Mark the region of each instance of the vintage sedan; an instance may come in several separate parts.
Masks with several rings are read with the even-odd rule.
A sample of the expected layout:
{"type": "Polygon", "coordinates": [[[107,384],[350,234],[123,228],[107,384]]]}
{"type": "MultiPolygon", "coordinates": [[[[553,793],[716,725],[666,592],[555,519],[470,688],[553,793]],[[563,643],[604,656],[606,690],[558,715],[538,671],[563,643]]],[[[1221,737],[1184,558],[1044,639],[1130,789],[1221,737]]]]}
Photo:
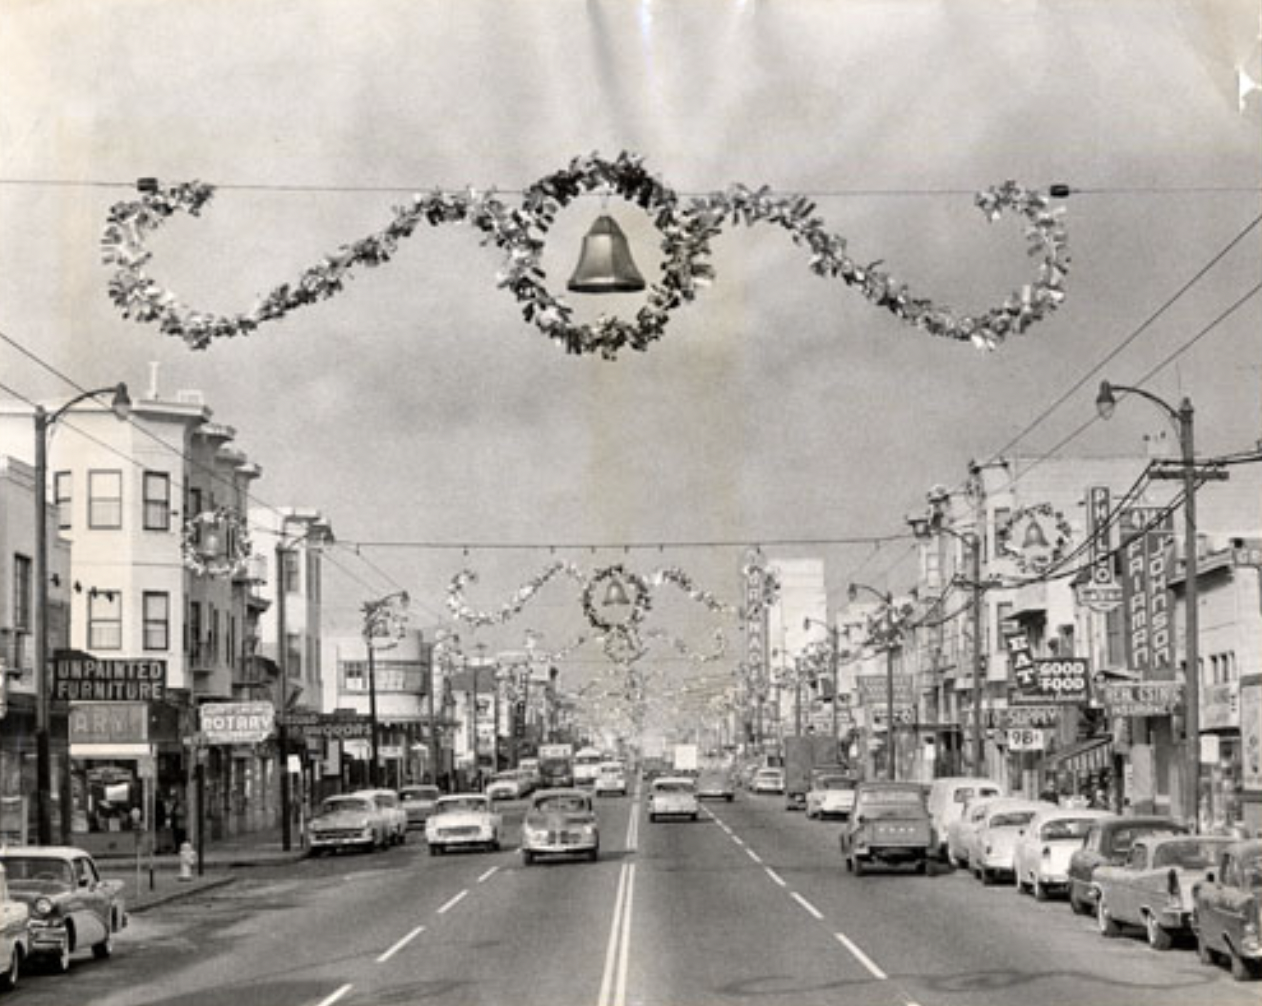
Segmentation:
{"type": "Polygon", "coordinates": [[[308,827],[307,840],[308,854],[313,857],[344,849],[373,850],[386,847],[390,841],[385,820],[375,801],[364,795],[347,794],[328,797],[323,801],[308,827]]]}
{"type": "Polygon", "coordinates": [[[1135,839],[1144,836],[1163,836],[1185,834],[1187,829],[1172,818],[1160,816],[1138,816],[1132,817],[1104,818],[1092,824],[1080,848],[1071,854],[1068,870],[1068,893],[1071,910],[1076,914],[1092,914],[1095,908],[1094,870],[1107,863],[1117,865],[1125,862],[1135,839]]]}
{"type": "Polygon", "coordinates": [[[407,816],[408,828],[423,828],[426,821],[432,812],[441,792],[437,786],[425,784],[402,787],[399,792],[401,804],[407,816]]]}
{"type": "Polygon", "coordinates": [[[478,848],[494,851],[499,851],[502,822],[501,816],[494,811],[489,797],[479,793],[462,793],[441,797],[436,803],[434,811],[426,823],[426,840],[431,855],[437,855],[455,848],[478,848]]]}
{"type": "Polygon", "coordinates": [[[841,831],[840,846],[848,870],[856,875],[862,874],[866,866],[878,862],[887,864],[912,863],[920,874],[926,873],[933,843],[932,830],[922,787],[916,783],[882,782],[861,782],[856,789],[854,806],[849,822],[841,831]]]}
{"type": "Polygon", "coordinates": [[[30,956],[29,906],[10,897],[4,868],[0,866],[0,966],[5,967],[0,973],[0,990],[9,991],[15,988],[19,980],[23,964],[30,956]]]}
{"type": "Polygon", "coordinates": [[[1014,854],[1014,878],[1018,892],[1032,892],[1037,900],[1045,901],[1052,893],[1067,890],[1069,862],[1074,852],[1081,848],[1094,822],[1117,819],[1115,815],[1103,810],[1078,809],[1051,806],[1035,815],[1018,840],[1014,854]]]}
{"type": "Polygon", "coordinates": [[[968,839],[968,859],[970,871],[985,885],[1002,876],[1007,876],[1013,873],[1015,847],[1022,833],[1039,811],[1052,806],[1048,803],[1009,798],[996,800],[988,805],[979,825],[971,833],[968,839]]]}
{"type": "Polygon", "coordinates": [[[627,773],[623,763],[616,761],[611,761],[600,764],[594,784],[594,790],[597,795],[606,794],[614,794],[625,796],[628,791],[627,773]]]}
{"type": "Polygon", "coordinates": [[[406,842],[408,823],[407,811],[403,807],[399,792],[389,789],[370,789],[357,791],[351,795],[366,797],[374,802],[383,821],[388,844],[402,844],[406,842]]]}
{"type": "Polygon", "coordinates": [[[855,802],[856,780],[844,774],[825,774],[814,777],[811,789],[806,793],[805,817],[812,819],[822,819],[834,817],[848,820],[855,802]]]}
{"type": "Polygon", "coordinates": [[[568,788],[542,790],[533,795],[523,822],[521,848],[523,865],[530,866],[540,856],[562,855],[567,856],[580,855],[592,861],[598,860],[600,844],[599,825],[591,794],[581,790],[568,788]]]}
{"type": "Polygon", "coordinates": [[[667,776],[658,779],[653,782],[648,799],[648,814],[650,822],[655,822],[664,817],[687,817],[694,821],[698,820],[699,810],[695,781],[691,777],[667,776]]]}
{"type": "Polygon", "coordinates": [[[113,950],[113,936],[128,924],[120,881],[102,879],[90,854],[78,848],[37,846],[6,849],[0,853],[0,864],[4,867],[10,895],[29,908],[29,947],[32,960],[41,960],[59,974],[69,970],[72,953],[89,946],[97,959],[109,958],[113,950]]]}
{"type": "Polygon", "coordinates": [[[965,804],[961,813],[949,824],[946,839],[946,853],[948,864],[958,868],[971,868],[970,857],[974,833],[984,824],[989,808],[1001,801],[1010,801],[1014,799],[1010,797],[989,796],[973,798],[965,804]]]}
{"type": "Polygon", "coordinates": [[[1221,957],[1229,960],[1232,976],[1238,981],[1262,978],[1262,948],[1259,937],[1259,903],[1262,898],[1262,841],[1254,840],[1236,842],[1221,850],[1217,864],[1193,890],[1194,912],[1193,924],[1196,931],[1199,957],[1205,963],[1216,963],[1221,957]]]}
{"type": "Polygon", "coordinates": [[[520,799],[526,795],[526,778],[517,770],[506,770],[495,774],[486,785],[485,790],[486,795],[493,801],[498,800],[520,799]]]}
{"type": "Polygon", "coordinates": [[[751,780],[750,788],[753,793],[765,793],[782,794],[785,790],[785,772],[782,768],[769,767],[758,769],[751,780]]]}
{"type": "Polygon", "coordinates": [[[1170,837],[1142,837],[1133,842],[1125,864],[1103,865],[1095,869],[1094,880],[1098,928],[1105,937],[1119,936],[1124,926],[1144,927],[1150,945],[1157,950],[1168,950],[1177,936],[1191,932],[1194,886],[1203,880],[1220,855],[1234,840],[1226,836],[1183,835],[1170,837]]]}
{"type": "Polygon", "coordinates": [[[697,793],[698,799],[722,799],[731,803],[735,797],[735,789],[736,785],[732,770],[722,765],[708,765],[702,767],[697,779],[697,793]]]}

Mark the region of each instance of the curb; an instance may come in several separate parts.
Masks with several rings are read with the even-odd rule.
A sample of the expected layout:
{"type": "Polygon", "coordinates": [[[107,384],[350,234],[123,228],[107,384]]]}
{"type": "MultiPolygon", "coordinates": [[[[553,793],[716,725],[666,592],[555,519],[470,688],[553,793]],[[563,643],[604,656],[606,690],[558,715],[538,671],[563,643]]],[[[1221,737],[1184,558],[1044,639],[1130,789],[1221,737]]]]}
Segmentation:
{"type": "Polygon", "coordinates": [[[186,888],[178,888],[148,900],[141,904],[127,908],[127,914],[132,915],[142,914],[153,908],[175,901],[231,884],[236,878],[229,876],[209,880],[186,888]]]}

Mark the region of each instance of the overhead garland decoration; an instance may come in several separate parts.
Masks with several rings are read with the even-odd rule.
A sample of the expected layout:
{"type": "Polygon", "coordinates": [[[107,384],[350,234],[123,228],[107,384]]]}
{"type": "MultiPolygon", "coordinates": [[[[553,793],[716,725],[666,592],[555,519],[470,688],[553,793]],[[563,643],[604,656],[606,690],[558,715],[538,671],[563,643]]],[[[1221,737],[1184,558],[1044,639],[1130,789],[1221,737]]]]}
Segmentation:
{"type": "Polygon", "coordinates": [[[988,350],[1045,318],[1061,304],[1069,260],[1065,229],[1048,195],[1009,181],[976,194],[975,203],[991,222],[1010,212],[1024,217],[1030,255],[1040,260],[1034,279],[997,305],[968,315],[911,293],[907,285],[873,264],[862,265],[847,254],[847,240],[826,230],[807,195],[777,195],[765,186],[754,190],[740,184],[681,203],[681,196],[646,172],[640,157],[624,151],[611,161],[594,153],[574,158],[569,165],[526,188],[520,206],[505,204],[492,190],[434,191],[397,208],[385,228],[342,247],[305,270],[294,282],[279,284],[247,311],[227,315],[191,309],[144,271],[153,254],[146,247],[147,237],[178,212],[198,216],[214,194],[214,186],[198,181],[166,185],[146,178],[138,198],[113,204],[101,237],[102,260],[116,267],[108,283],[108,295],[125,317],[158,325],[163,333],[182,338],[192,349],[203,349],[216,339],[249,335],[262,325],[341,292],[356,267],[377,267],[391,260],[403,239],[411,237],[420,224],[469,223],[505,254],[495,280],[518,300],[524,318],[571,354],[597,354],[612,361],[624,347],[642,351],[662,336],[671,312],[696,297],[697,289],[713,280],[710,243],[726,224],[777,224],[810,253],[809,270],[820,277],[837,278],[904,322],[936,336],[967,342],[988,350]],[[596,191],[618,194],[648,212],[662,237],[661,279],[648,288],[646,302],[632,321],[601,315],[593,324],[574,322],[572,307],[548,289],[542,263],[546,235],[559,211],[581,194],[596,191]]]}
{"type": "Polygon", "coordinates": [[[734,606],[722,602],[713,593],[699,589],[684,571],[676,567],[667,567],[655,571],[652,575],[652,581],[655,586],[670,582],[687,594],[694,601],[703,605],[713,612],[733,615],[736,611],[734,606]]]}
{"type": "Polygon", "coordinates": [[[466,568],[455,575],[448,587],[447,605],[455,618],[476,627],[503,624],[518,615],[544,585],[561,573],[581,581],[583,577],[577,566],[569,563],[556,562],[548,566],[539,574],[516,591],[511,600],[497,611],[480,611],[473,608],[465,599],[465,589],[469,584],[477,582],[477,573],[466,568]]]}
{"type": "Polygon", "coordinates": [[[221,506],[212,510],[202,511],[186,519],[183,525],[181,541],[181,555],[184,566],[196,575],[221,578],[238,576],[245,572],[253,549],[246,522],[236,510],[226,506],[221,506]]]}

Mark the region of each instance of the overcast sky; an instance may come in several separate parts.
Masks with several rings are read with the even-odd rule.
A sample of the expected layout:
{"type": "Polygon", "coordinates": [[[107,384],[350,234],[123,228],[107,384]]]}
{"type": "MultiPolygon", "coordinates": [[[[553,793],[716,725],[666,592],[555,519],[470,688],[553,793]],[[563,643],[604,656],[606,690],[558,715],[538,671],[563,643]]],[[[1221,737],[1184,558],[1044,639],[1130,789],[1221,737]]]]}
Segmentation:
{"type": "MultiPolygon", "coordinates": [[[[1255,295],[1217,326],[1212,322],[1259,283],[1259,230],[1254,230],[1097,374],[1091,373],[1259,215],[1261,94],[1237,108],[1237,65],[1260,77],[1257,2],[1046,2],[505,0],[288,2],[265,0],[4,0],[0,51],[0,333],[87,388],[123,379],[142,389],[156,360],[163,394],[196,387],[265,473],[256,490],[263,503],[322,507],[342,541],[469,544],[470,552],[370,546],[338,551],[330,579],[334,623],[353,624],[359,601],[406,586],[422,627],[443,615],[447,581],[465,563],[483,575],[470,600],[495,608],[555,557],[591,568],[621,560],[641,572],[675,564],[722,598],[738,601],[738,548],[489,551],[478,544],[745,542],[898,534],[933,483],[959,484],[971,458],[1050,450],[1089,417],[1099,377],[1130,384],[1173,357],[1145,386],[1171,400],[1192,396],[1204,453],[1243,449],[1262,436],[1262,305],[1255,295]],[[692,194],[743,184],[815,194],[819,212],[861,262],[878,260],[920,294],[964,311],[996,304],[1033,274],[1018,221],[988,224],[969,194],[1009,178],[1040,188],[1060,181],[1082,191],[1064,204],[1073,265],[1062,310],[991,354],[929,336],[807,269],[807,256],[775,228],[729,228],[714,241],[717,281],[673,316],[661,342],[613,362],[564,355],[521,316],[512,296],[494,286],[501,256],[467,227],[421,228],[390,265],[358,276],[340,296],[202,352],[120,316],[108,300],[97,240],[108,210],[140,175],[223,186],[200,219],[178,218],[153,240],[150,273],[195,307],[232,313],[345,243],[379,230],[410,192],[467,186],[520,190],[584,152],[638,152],[667,186],[692,194]],[[1084,376],[1084,387],[1022,434],[1084,376]]],[[[911,575],[904,544],[767,549],[770,555],[823,557],[834,592],[853,577],[896,588],[911,575]]],[[[516,646],[530,627],[558,646],[586,627],[569,585],[484,639],[494,646],[516,646]]],[[[1163,422],[1138,402],[1062,446],[1060,454],[1128,454],[1163,422]]],[[[544,256],[551,289],[561,292],[600,200],[584,199],[562,213],[544,256]]],[[[5,340],[0,346],[2,382],[34,399],[72,390],[5,340]]],[[[652,279],[661,258],[649,220],[617,198],[606,206],[630,233],[639,267],[652,279]]],[[[707,631],[717,623],[669,589],[655,607],[656,626],[707,631]]],[[[632,297],[597,306],[629,315],[640,303],[632,297]]],[[[595,317],[591,299],[572,295],[582,317],[595,317]]]]}

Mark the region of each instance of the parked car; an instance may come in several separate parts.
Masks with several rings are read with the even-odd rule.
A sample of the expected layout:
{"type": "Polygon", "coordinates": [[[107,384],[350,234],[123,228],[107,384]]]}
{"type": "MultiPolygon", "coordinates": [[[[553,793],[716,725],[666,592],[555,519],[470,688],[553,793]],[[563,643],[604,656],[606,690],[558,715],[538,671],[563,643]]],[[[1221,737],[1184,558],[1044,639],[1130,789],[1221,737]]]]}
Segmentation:
{"type": "Polygon", "coordinates": [[[1037,814],[1023,830],[1014,850],[1014,878],[1018,892],[1031,891],[1039,902],[1047,900],[1051,894],[1067,890],[1069,861],[1074,852],[1080,848],[1095,821],[1116,819],[1116,815],[1102,810],[1078,809],[1050,806],[1037,814]]]}
{"type": "Polygon", "coordinates": [[[1262,898],[1262,842],[1255,839],[1234,843],[1221,850],[1217,864],[1193,889],[1194,921],[1199,956],[1203,963],[1215,963],[1224,956],[1229,961],[1232,975],[1237,981],[1262,978],[1262,947],[1259,940],[1259,902],[1262,898]]]}
{"type": "Polygon", "coordinates": [[[523,864],[529,866],[540,856],[549,855],[582,856],[593,861],[598,860],[600,844],[599,825],[591,794],[573,788],[541,790],[534,794],[523,821],[521,849],[523,864]]]}
{"type": "Polygon", "coordinates": [[[492,776],[485,789],[486,794],[491,800],[510,799],[520,799],[525,795],[526,789],[525,780],[518,770],[505,770],[492,776]]]}
{"type": "Polygon", "coordinates": [[[973,799],[1004,796],[1006,792],[1000,784],[992,780],[978,777],[945,777],[932,780],[926,800],[938,846],[937,855],[944,861],[948,859],[947,839],[951,825],[960,818],[967,803],[973,799]]]}
{"type": "Polygon", "coordinates": [[[0,990],[9,991],[17,986],[22,969],[30,954],[30,939],[29,926],[30,910],[27,904],[9,896],[5,870],[0,866],[0,966],[5,967],[0,973],[0,990]]]}
{"type": "Polygon", "coordinates": [[[811,788],[807,793],[805,811],[807,818],[820,819],[834,817],[849,819],[854,805],[857,781],[845,774],[823,774],[815,777],[811,788]]]}
{"type": "Polygon", "coordinates": [[[408,825],[407,813],[403,806],[398,792],[388,789],[371,789],[359,791],[351,795],[364,796],[374,802],[383,820],[387,844],[402,844],[406,841],[408,825]]]}
{"type": "Polygon", "coordinates": [[[1172,818],[1160,816],[1103,818],[1091,826],[1081,848],[1071,854],[1068,870],[1068,896],[1071,909],[1077,914],[1091,914],[1095,909],[1094,871],[1103,863],[1118,864],[1125,862],[1135,839],[1144,836],[1164,836],[1185,834],[1187,829],[1172,818]]]}
{"type": "Polygon", "coordinates": [[[999,798],[988,805],[980,823],[968,838],[968,859],[970,871],[985,884],[1013,873],[1015,847],[1021,835],[1038,812],[1053,805],[1043,802],[999,798]]]}
{"type": "Polygon", "coordinates": [[[728,802],[733,801],[735,796],[735,782],[732,771],[728,767],[720,765],[709,765],[702,768],[696,781],[696,791],[698,799],[722,799],[728,802]]]}
{"type": "Polygon", "coordinates": [[[535,757],[526,757],[519,760],[517,768],[527,782],[527,795],[539,787],[541,783],[539,758],[535,757]]]}
{"type": "Polygon", "coordinates": [[[757,770],[751,782],[751,790],[755,793],[770,793],[779,794],[784,792],[785,784],[785,777],[784,770],[780,768],[769,767],[757,770]]]}
{"type": "Polygon", "coordinates": [[[841,831],[840,846],[848,870],[859,876],[868,865],[878,862],[888,864],[913,863],[918,873],[926,873],[933,843],[931,826],[922,788],[916,783],[882,782],[861,782],[855,790],[855,802],[849,822],[841,831]]]}
{"type": "Polygon", "coordinates": [[[326,797],[308,826],[308,854],[314,858],[328,851],[350,849],[373,850],[386,847],[390,841],[385,818],[375,801],[363,794],[345,794],[326,797]]]}
{"type": "Polygon", "coordinates": [[[611,761],[603,763],[599,766],[594,785],[594,792],[598,795],[609,793],[625,796],[628,791],[627,774],[624,766],[621,762],[611,761]]]}
{"type": "Polygon", "coordinates": [[[688,817],[695,822],[699,816],[699,803],[697,799],[695,780],[681,776],[667,776],[655,780],[651,788],[648,800],[648,814],[650,822],[655,822],[664,817],[688,817]]]}
{"type": "Polygon", "coordinates": [[[989,797],[975,797],[966,804],[961,814],[949,825],[946,844],[947,850],[946,859],[953,866],[959,868],[972,868],[969,858],[973,842],[973,837],[977,829],[984,823],[988,809],[994,804],[1014,798],[991,796],[989,797]]]}
{"type": "Polygon", "coordinates": [[[406,814],[409,828],[424,828],[425,822],[433,811],[435,804],[441,793],[438,786],[423,784],[402,787],[399,792],[401,805],[406,814]]]}
{"type": "Polygon", "coordinates": [[[8,849],[0,853],[0,864],[4,869],[10,897],[25,904],[29,911],[29,948],[31,961],[43,961],[57,973],[69,971],[71,957],[79,948],[90,947],[95,958],[104,959],[112,956],[114,935],[127,925],[122,881],[102,879],[91,855],[84,850],[72,847],[37,846],[8,849]]]}
{"type": "Polygon", "coordinates": [[[426,839],[431,855],[437,855],[458,847],[477,847],[493,851],[499,850],[502,824],[501,816],[493,810],[489,797],[480,793],[462,793],[439,797],[434,810],[426,823],[426,839]]]}
{"type": "Polygon", "coordinates": [[[1117,936],[1127,925],[1144,927],[1150,945],[1157,950],[1167,950],[1179,934],[1191,933],[1192,888],[1203,880],[1222,852],[1235,840],[1225,836],[1182,835],[1165,837],[1145,836],[1135,840],[1124,863],[1100,865],[1095,871],[1093,883],[1097,893],[1096,909],[1099,931],[1106,937],[1117,936]]]}

